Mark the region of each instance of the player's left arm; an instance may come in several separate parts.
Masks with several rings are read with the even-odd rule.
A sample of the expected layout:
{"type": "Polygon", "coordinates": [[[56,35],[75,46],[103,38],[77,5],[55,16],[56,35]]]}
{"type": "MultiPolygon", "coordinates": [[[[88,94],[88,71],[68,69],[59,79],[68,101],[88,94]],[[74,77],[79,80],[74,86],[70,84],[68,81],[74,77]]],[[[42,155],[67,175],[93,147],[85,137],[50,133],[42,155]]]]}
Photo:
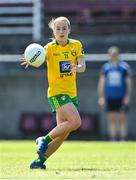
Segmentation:
{"type": "Polygon", "coordinates": [[[76,72],[84,72],[86,69],[86,65],[85,61],[84,56],[79,56],[77,59],[77,65],[75,64],[71,64],[71,71],[75,73],[76,72]]]}
{"type": "Polygon", "coordinates": [[[130,102],[132,91],[132,77],[131,76],[127,76],[126,79],[126,85],[127,89],[126,94],[124,98],[124,104],[128,105],[130,102]]]}
{"type": "Polygon", "coordinates": [[[132,91],[132,85],[133,87],[132,80],[132,69],[131,68],[127,63],[125,67],[126,67],[126,79],[125,77],[126,85],[126,94],[123,100],[123,103],[127,105],[130,103],[132,91]]]}
{"type": "Polygon", "coordinates": [[[80,72],[84,72],[86,69],[86,65],[85,60],[84,53],[82,45],[80,41],[79,40],[77,44],[76,42],[77,50],[77,55],[76,59],[77,63],[75,64],[71,64],[71,72],[75,72],[73,73],[80,72]]]}

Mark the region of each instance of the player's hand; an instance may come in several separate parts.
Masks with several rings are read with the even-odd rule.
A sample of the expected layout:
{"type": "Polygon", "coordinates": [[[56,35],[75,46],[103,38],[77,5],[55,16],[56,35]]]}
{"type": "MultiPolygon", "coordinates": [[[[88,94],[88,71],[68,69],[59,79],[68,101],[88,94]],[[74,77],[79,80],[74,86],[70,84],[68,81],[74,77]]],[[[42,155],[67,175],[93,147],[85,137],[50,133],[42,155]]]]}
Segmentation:
{"type": "Polygon", "coordinates": [[[105,98],[104,97],[100,97],[98,100],[98,103],[101,108],[104,108],[105,106],[105,98]]]}
{"type": "Polygon", "coordinates": [[[84,72],[84,65],[78,64],[79,65],[73,64],[71,62],[71,72],[73,73],[80,72],[84,72]]]}
{"type": "Polygon", "coordinates": [[[25,67],[25,69],[27,69],[29,65],[26,61],[24,57],[22,57],[21,60],[22,61],[20,65],[25,67]]]}
{"type": "Polygon", "coordinates": [[[126,95],[123,100],[123,104],[126,105],[128,105],[130,102],[130,97],[127,95],[126,95]]]}
{"type": "Polygon", "coordinates": [[[76,73],[78,69],[78,65],[72,64],[71,62],[71,71],[72,73],[76,73]]]}

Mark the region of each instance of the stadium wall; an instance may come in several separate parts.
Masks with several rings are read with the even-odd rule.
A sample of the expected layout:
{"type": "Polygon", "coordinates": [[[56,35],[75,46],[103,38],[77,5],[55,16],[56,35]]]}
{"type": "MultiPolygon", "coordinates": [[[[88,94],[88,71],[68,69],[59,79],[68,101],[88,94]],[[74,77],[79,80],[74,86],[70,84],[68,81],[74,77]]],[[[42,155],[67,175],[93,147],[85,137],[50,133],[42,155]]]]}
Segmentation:
{"type": "MultiPolygon", "coordinates": [[[[1,70],[0,79],[1,84],[0,87],[0,138],[22,138],[23,136],[22,132],[20,131],[19,126],[20,118],[22,113],[27,112],[44,113],[42,112],[51,113],[50,108],[46,98],[47,82],[45,75],[45,70],[34,70],[30,68],[29,70],[22,70],[15,73],[9,70],[6,72],[4,69],[3,74],[1,70]]],[[[97,87],[99,71],[94,69],[88,68],[86,72],[78,75],[78,79],[77,82],[78,86],[79,104],[79,112],[99,114],[100,136],[104,138],[107,133],[106,129],[106,119],[105,112],[101,111],[98,106],[97,101],[97,90],[96,92],[97,87]]],[[[136,111],[136,95],[135,91],[136,85],[136,76],[135,74],[133,79],[134,83],[134,87],[131,106],[131,109],[128,115],[129,117],[128,128],[129,134],[129,138],[133,139],[136,138],[136,133],[135,129],[136,125],[135,117],[136,111]]],[[[19,63],[15,65],[19,67],[19,63]]],[[[91,137],[91,134],[88,135],[91,137]]]]}

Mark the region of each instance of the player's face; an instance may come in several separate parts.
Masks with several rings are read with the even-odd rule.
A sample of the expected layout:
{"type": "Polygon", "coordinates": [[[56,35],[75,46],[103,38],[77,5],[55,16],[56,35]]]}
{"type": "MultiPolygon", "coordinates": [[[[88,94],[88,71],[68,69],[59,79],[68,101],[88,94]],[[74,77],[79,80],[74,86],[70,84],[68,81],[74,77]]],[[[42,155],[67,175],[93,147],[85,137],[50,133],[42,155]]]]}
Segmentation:
{"type": "Polygon", "coordinates": [[[110,52],[109,55],[112,61],[117,62],[119,58],[119,53],[115,51],[114,52],[110,52]]]}
{"type": "Polygon", "coordinates": [[[67,43],[68,36],[70,32],[69,26],[68,26],[67,22],[63,20],[64,21],[59,21],[55,22],[53,32],[56,39],[59,44],[64,45],[67,43]]]}

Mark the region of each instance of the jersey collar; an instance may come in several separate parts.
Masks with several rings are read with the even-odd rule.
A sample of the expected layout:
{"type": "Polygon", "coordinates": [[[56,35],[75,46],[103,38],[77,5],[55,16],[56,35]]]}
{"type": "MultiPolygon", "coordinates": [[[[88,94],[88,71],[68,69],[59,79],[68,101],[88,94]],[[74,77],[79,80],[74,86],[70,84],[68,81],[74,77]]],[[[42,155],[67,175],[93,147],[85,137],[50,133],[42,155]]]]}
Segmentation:
{"type": "MultiPolygon", "coordinates": [[[[56,39],[55,40],[54,38],[53,43],[59,45],[56,39]]],[[[70,41],[71,40],[67,39],[67,44],[66,45],[70,43],[70,41]]]]}

